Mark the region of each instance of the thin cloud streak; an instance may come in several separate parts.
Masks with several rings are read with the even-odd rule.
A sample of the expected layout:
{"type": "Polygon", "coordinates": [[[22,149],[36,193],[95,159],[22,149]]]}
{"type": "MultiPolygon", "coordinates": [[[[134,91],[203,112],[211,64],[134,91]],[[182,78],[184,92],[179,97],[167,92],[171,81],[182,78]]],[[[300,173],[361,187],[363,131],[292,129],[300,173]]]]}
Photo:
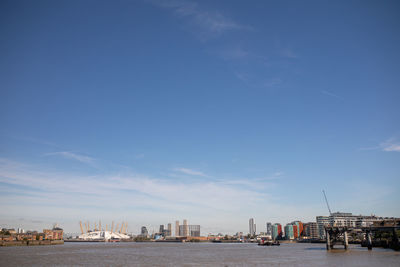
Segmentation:
{"type": "Polygon", "coordinates": [[[393,138],[392,138],[380,144],[380,149],[381,147],[382,151],[389,152],[400,152],[400,142],[398,142],[393,138]]]}
{"type": "Polygon", "coordinates": [[[61,151],[59,152],[47,153],[44,155],[49,156],[59,156],[63,157],[67,159],[71,159],[76,160],[80,162],[90,164],[94,162],[95,160],[95,159],[88,156],[82,155],[67,151],[61,151]]]}
{"type": "Polygon", "coordinates": [[[386,152],[400,152],[400,142],[398,142],[395,138],[391,138],[383,142],[376,146],[370,147],[365,147],[359,149],[361,150],[380,150],[386,152]]]}
{"type": "Polygon", "coordinates": [[[212,37],[215,37],[225,32],[233,30],[252,30],[251,27],[242,25],[227,17],[217,11],[212,11],[204,10],[199,7],[198,3],[191,1],[181,1],[177,0],[165,1],[161,1],[151,0],[149,2],[156,6],[173,10],[176,15],[182,18],[188,19],[188,23],[194,25],[196,29],[193,30],[193,32],[200,35],[201,39],[206,40],[212,37]]]}
{"type": "Polygon", "coordinates": [[[202,172],[186,168],[174,168],[173,170],[177,172],[180,172],[184,174],[196,176],[208,177],[210,177],[202,172]]]}
{"type": "Polygon", "coordinates": [[[341,99],[341,97],[331,92],[325,90],[321,90],[321,93],[328,96],[334,97],[340,99],[341,99]]]}

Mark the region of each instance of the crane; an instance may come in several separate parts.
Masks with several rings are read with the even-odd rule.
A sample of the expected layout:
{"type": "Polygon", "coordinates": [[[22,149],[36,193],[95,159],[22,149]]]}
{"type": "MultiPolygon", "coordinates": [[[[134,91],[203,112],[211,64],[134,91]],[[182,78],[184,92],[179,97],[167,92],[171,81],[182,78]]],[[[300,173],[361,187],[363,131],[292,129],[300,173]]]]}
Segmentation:
{"type": "Polygon", "coordinates": [[[331,211],[330,207],[329,206],[325,191],[323,189],[322,191],[324,195],[324,196],[327,206],[330,216],[332,214],[331,211]]]}

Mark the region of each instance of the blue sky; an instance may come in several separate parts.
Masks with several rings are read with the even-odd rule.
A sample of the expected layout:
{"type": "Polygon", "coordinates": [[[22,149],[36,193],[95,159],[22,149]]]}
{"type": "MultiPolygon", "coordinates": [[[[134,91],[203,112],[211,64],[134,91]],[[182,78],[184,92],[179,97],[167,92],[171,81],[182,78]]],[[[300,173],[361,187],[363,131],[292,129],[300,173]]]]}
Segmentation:
{"type": "Polygon", "coordinates": [[[285,223],[295,220],[314,221],[316,216],[328,214],[322,193],[325,188],[332,210],[384,216],[400,216],[398,207],[400,192],[400,51],[400,4],[396,1],[198,1],[1,1],[0,10],[0,225],[40,229],[57,222],[68,232],[78,232],[78,220],[127,221],[131,232],[138,232],[141,225],[156,229],[158,225],[184,219],[194,224],[202,224],[202,233],[248,231],[248,218],[254,217],[260,231],[264,230],[266,221],[285,223]]]}

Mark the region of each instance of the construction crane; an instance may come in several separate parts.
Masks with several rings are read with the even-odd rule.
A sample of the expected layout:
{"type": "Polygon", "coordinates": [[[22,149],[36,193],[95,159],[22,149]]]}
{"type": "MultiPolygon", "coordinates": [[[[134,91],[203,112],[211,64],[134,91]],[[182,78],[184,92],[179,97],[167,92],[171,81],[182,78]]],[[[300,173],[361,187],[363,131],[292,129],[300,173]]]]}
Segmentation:
{"type": "Polygon", "coordinates": [[[331,210],[329,206],[325,191],[323,189],[322,191],[324,195],[324,196],[327,206],[330,216],[332,214],[331,210]]]}

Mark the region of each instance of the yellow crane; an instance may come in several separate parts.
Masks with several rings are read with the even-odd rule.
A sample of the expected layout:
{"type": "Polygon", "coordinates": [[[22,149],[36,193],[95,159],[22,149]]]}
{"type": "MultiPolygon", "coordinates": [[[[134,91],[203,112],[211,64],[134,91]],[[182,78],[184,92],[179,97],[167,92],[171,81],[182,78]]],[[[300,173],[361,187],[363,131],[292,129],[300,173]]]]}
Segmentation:
{"type": "Polygon", "coordinates": [[[123,234],[126,234],[128,223],[125,223],[125,225],[124,229],[123,234]]]}
{"type": "Polygon", "coordinates": [[[79,222],[80,224],[81,233],[84,234],[82,223],[81,221],[79,222]]]}

